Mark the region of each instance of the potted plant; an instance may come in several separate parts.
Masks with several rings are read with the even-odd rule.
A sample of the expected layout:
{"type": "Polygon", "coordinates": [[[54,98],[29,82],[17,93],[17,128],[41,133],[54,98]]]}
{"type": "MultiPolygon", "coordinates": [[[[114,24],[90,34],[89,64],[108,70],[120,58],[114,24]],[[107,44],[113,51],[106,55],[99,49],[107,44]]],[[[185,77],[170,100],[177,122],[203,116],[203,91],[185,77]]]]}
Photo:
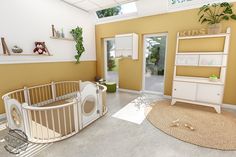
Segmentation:
{"type": "Polygon", "coordinates": [[[231,19],[236,20],[236,15],[234,14],[232,9],[233,5],[229,3],[225,2],[221,3],[215,3],[210,5],[210,4],[202,6],[199,11],[198,15],[200,16],[199,21],[200,22],[203,24],[203,23],[207,23],[209,25],[208,28],[208,34],[216,34],[221,33],[221,28],[222,30],[221,23],[221,22],[225,20],[227,21],[231,19]]]}
{"type": "Polygon", "coordinates": [[[72,29],[70,33],[71,33],[73,37],[76,42],[76,45],[77,55],[75,55],[76,63],[79,63],[80,62],[80,58],[82,54],[85,50],[84,46],[83,45],[83,35],[82,37],[83,29],[81,27],[77,27],[74,29],[72,29]]]}

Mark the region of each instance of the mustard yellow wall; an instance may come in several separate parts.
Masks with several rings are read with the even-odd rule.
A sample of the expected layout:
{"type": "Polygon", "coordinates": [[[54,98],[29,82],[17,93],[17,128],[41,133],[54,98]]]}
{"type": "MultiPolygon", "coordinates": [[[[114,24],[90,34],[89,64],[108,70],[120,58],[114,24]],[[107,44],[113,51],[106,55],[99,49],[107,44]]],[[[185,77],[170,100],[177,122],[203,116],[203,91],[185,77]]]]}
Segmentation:
{"type": "MultiPolygon", "coordinates": [[[[206,28],[206,26],[202,25],[198,22],[197,9],[190,10],[165,14],[152,16],[129,20],[110,23],[97,25],[96,28],[96,37],[97,59],[97,75],[104,76],[104,60],[103,43],[103,39],[109,37],[113,37],[117,34],[132,33],[137,33],[139,36],[139,60],[135,61],[128,59],[124,59],[119,61],[120,87],[122,88],[134,90],[142,90],[142,78],[143,56],[143,36],[147,34],[151,34],[167,32],[168,34],[168,45],[166,73],[165,88],[164,95],[171,95],[174,61],[175,57],[176,39],[177,32],[185,30],[197,29],[202,28],[206,28]]],[[[236,89],[236,46],[236,21],[222,22],[224,32],[229,25],[232,29],[231,43],[229,56],[225,94],[224,99],[224,103],[236,104],[236,95],[235,97],[236,89]]],[[[204,75],[208,76],[212,73],[218,74],[220,69],[214,69],[211,71],[208,69],[200,70],[202,69],[195,69],[183,68],[178,70],[178,74],[187,73],[194,71],[196,76],[200,76],[204,75]]],[[[208,50],[217,49],[221,49],[221,46],[217,45],[221,41],[217,41],[216,44],[205,42],[199,42],[207,45],[202,47],[208,50]]],[[[184,48],[185,51],[188,47],[188,46],[184,48]]],[[[236,9],[234,6],[234,12],[236,9]]],[[[189,47],[192,47],[191,43],[189,47]]]]}
{"type": "MultiPolygon", "coordinates": [[[[96,75],[96,61],[89,61],[87,62],[81,62],[80,64],[76,64],[73,62],[68,62],[46,63],[24,64],[18,64],[0,65],[0,73],[1,71],[0,80],[0,94],[1,96],[5,94],[10,91],[17,89],[22,88],[25,86],[30,86],[42,84],[51,82],[51,81],[74,80],[90,80],[92,81],[96,75]]],[[[0,100],[0,114],[5,112],[3,102],[4,101],[0,100]]]]}

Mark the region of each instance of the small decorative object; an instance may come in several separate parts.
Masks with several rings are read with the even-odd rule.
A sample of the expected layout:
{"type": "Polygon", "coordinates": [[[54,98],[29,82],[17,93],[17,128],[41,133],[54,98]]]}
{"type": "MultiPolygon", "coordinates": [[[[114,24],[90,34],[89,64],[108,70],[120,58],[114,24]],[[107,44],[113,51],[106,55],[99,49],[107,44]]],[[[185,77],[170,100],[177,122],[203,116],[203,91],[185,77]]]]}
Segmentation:
{"type": "Polygon", "coordinates": [[[205,35],[207,31],[206,29],[202,28],[203,29],[188,30],[187,30],[180,32],[180,36],[188,36],[201,35],[205,35]]]}
{"type": "Polygon", "coordinates": [[[40,55],[47,53],[48,53],[47,49],[45,45],[45,42],[35,42],[36,49],[35,47],[34,52],[34,53],[38,53],[40,55]]]}
{"type": "Polygon", "coordinates": [[[56,33],[55,27],[56,26],[52,25],[52,37],[55,37],[56,33]]]}
{"type": "Polygon", "coordinates": [[[14,45],[12,49],[13,53],[22,53],[23,51],[24,50],[16,45],[15,46],[14,45]]]}
{"type": "Polygon", "coordinates": [[[77,55],[75,55],[76,63],[79,63],[80,62],[80,58],[82,54],[85,50],[85,49],[83,45],[83,35],[82,37],[83,29],[80,27],[76,27],[78,28],[72,29],[70,33],[71,33],[73,37],[76,42],[76,45],[77,55]]]}
{"type": "Polygon", "coordinates": [[[4,147],[6,151],[7,151],[12,154],[19,154],[21,152],[26,150],[28,146],[28,138],[26,134],[20,130],[14,129],[16,130],[9,130],[8,134],[4,137],[5,145],[4,147]]]}
{"type": "Polygon", "coordinates": [[[203,23],[207,23],[208,25],[208,34],[216,34],[221,33],[222,29],[221,24],[221,22],[225,20],[227,21],[231,19],[236,20],[236,15],[234,14],[232,8],[233,6],[234,5],[227,2],[222,2],[224,3],[217,3],[205,5],[200,8],[198,15],[200,16],[199,21],[200,22],[203,24],[203,23]]]}
{"type": "Polygon", "coordinates": [[[61,35],[60,31],[56,31],[56,37],[59,38],[61,37],[61,35]]]}
{"type": "Polygon", "coordinates": [[[213,74],[213,76],[212,74],[209,78],[209,80],[213,82],[217,82],[219,80],[217,76],[213,74]]]}
{"type": "Polygon", "coordinates": [[[5,38],[2,37],[1,40],[3,50],[3,54],[7,54],[10,55],[10,52],[7,45],[5,41],[5,38]]]}
{"type": "Polygon", "coordinates": [[[61,38],[65,38],[64,30],[62,28],[61,31],[61,38]]]}

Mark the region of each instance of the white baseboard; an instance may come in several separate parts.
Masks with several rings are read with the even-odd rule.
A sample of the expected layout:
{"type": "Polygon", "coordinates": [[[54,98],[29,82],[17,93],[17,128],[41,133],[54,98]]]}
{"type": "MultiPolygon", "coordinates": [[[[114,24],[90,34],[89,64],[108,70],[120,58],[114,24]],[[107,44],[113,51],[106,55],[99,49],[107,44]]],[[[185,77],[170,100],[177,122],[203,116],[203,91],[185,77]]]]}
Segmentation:
{"type": "Polygon", "coordinates": [[[6,120],[6,114],[4,113],[5,114],[0,114],[0,122],[4,120],[6,120]]]}
{"type": "Polygon", "coordinates": [[[167,99],[172,99],[172,96],[168,95],[164,95],[163,97],[167,99]]]}
{"type": "Polygon", "coordinates": [[[234,104],[222,104],[222,108],[230,109],[235,110],[236,110],[236,105],[234,104]]]}
{"type": "Polygon", "coordinates": [[[123,92],[132,93],[137,94],[141,94],[141,91],[134,90],[130,90],[126,89],[118,88],[118,91],[123,92]]]}

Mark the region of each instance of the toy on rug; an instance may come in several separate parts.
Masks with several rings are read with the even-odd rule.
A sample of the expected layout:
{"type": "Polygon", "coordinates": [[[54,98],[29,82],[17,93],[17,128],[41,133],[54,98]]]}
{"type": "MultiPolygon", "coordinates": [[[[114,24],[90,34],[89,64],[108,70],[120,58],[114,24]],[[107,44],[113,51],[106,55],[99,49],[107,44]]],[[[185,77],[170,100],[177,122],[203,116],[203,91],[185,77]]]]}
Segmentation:
{"type": "Polygon", "coordinates": [[[191,124],[187,123],[185,123],[184,126],[192,131],[194,131],[195,130],[191,124]]]}
{"type": "MultiPolygon", "coordinates": [[[[180,125],[180,121],[181,120],[177,119],[173,121],[172,122],[171,128],[172,127],[179,127],[180,125]]],[[[184,123],[184,127],[192,131],[195,131],[195,128],[189,123],[184,123]]]]}
{"type": "Polygon", "coordinates": [[[46,47],[45,42],[35,42],[35,46],[36,46],[34,50],[34,53],[38,53],[40,55],[44,54],[49,53],[46,47]]]}
{"type": "Polygon", "coordinates": [[[178,119],[173,121],[172,122],[171,128],[172,127],[179,127],[180,125],[179,121],[181,120],[178,119]]]}

